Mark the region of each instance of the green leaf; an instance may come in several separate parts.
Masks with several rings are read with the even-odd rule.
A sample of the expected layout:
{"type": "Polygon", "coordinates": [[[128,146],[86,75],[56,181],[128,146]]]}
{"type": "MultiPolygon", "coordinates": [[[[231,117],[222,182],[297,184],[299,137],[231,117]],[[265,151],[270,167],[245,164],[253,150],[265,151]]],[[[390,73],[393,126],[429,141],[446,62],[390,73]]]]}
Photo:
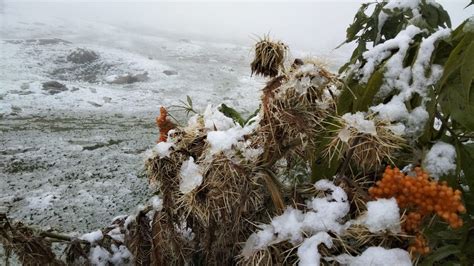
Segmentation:
{"type": "Polygon", "coordinates": [[[437,262],[447,258],[448,256],[459,254],[461,251],[459,247],[455,245],[447,245],[433,251],[429,256],[425,257],[423,261],[420,265],[423,266],[430,266],[437,262]]]}
{"type": "Polygon", "coordinates": [[[368,81],[367,85],[359,89],[356,93],[360,98],[355,102],[355,106],[353,112],[362,111],[367,111],[372,104],[375,96],[383,83],[384,71],[386,70],[382,67],[375,71],[372,75],[368,81]]]}
{"type": "Polygon", "coordinates": [[[471,4],[470,2],[465,8],[470,7],[468,6],[474,5],[474,0],[471,0],[471,4]]]}
{"type": "MultiPolygon", "coordinates": [[[[465,52],[464,60],[461,66],[461,79],[463,87],[464,92],[465,90],[465,95],[470,96],[470,90],[473,78],[474,78],[474,43],[472,42],[471,42],[465,52]]],[[[469,97],[468,100],[469,102],[469,97]]]]}
{"type": "Polygon", "coordinates": [[[474,209],[474,164],[474,144],[464,144],[460,142],[460,141],[456,139],[455,144],[457,155],[457,159],[458,169],[463,170],[464,176],[464,182],[470,187],[470,191],[464,193],[465,203],[466,201],[466,207],[471,214],[474,209]]]}
{"type": "Polygon", "coordinates": [[[420,144],[424,144],[426,145],[430,143],[435,132],[433,125],[434,123],[437,106],[436,95],[434,90],[429,90],[429,93],[428,98],[430,99],[426,104],[426,109],[429,115],[429,117],[428,121],[425,125],[425,127],[422,135],[420,136],[418,140],[420,144]]]}
{"type": "Polygon", "coordinates": [[[193,106],[192,100],[190,96],[188,95],[186,97],[187,99],[187,103],[190,105],[188,106],[192,108],[193,106]]]}
{"type": "Polygon", "coordinates": [[[350,75],[348,78],[351,82],[350,81],[347,85],[344,81],[342,84],[341,93],[337,101],[337,111],[340,115],[344,114],[353,110],[354,101],[357,101],[358,99],[355,95],[352,89],[353,88],[350,88],[348,84],[355,85],[357,83],[353,82],[352,76],[354,75],[350,75]]]}
{"type": "Polygon", "coordinates": [[[223,113],[226,116],[233,119],[233,120],[241,126],[243,127],[245,123],[245,121],[242,117],[241,114],[234,109],[224,104],[221,104],[220,108],[219,106],[219,111],[223,113]]]}
{"type": "Polygon", "coordinates": [[[367,22],[367,16],[365,15],[365,11],[369,5],[370,4],[362,4],[355,16],[354,19],[353,23],[346,29],[346,42],[350,42],[354,40],[358,32],[363,29],[363,25],[367,22]]]}
{"type": "Polygon", "coordinates": [[[430,4],[426,4],[421,6],[421,10],[420,10],[423,17],[427,22],[430,27],[434,29],[437,28],[439,19],[438,13],[438,9],[434,6],[430,4]]]}
{"type": "Polygon", "coordinates": [[[459,29],[464,26],[464,23],[458,27],[455,32],[454,31],[451,38],[456,39],[460,37],[462,38],[451,53],[444,67],[444,72],[439,84],[441,87],[445,84],[447,80],[463,63],[466,56],[470,54],[470,46],[474,40],[474,33],[469,32],[465,32],[459,29]]]}
{"type": "Polygon", "coordinates": [[[342,73],[352,64],[356,63],[357,61],[358,60],[362,58],[363,53],[367,50],[366,47],[366,42],[361,40],[359,42],[358,40],[358,45],[354,50],[349,61],[340,68],[338,72],[341,73],[342,73]]]}
{"type": "Polygon", "coordinates": [[[260,105],[259,108],[254,111],[254,113],[253,113],[245,120],[244,125],[248,125],[246,124],[250,125],[251,123],[248,122],[255,117],[256,116],[257,116],[260,111],[261,107],[260,105]]]}
{"type": "Polygon", "coordinates": [[[311,182],[315,182],[322,179],[327,179],[333,177],[340,166],[341,162],[336,156],[330,161],[329,159],[322,156],[324,150],[330,142],[332,138],[331,133],[335,131],[336,126],[335,125],[334,118],[329,117],[323,122],[327,124],[326,130],[324,132],[321,136],[318,136],[319,143],[316,147],[315,152],[316,156],[315,160],[311,163],[311,182]]]}
{"type": "Polygon", "coordinates": [[[464,22],[451,34],[451,41],[454,48],[451,52],[444,66],[444,71],[442,77],[437,85],[439,94],[440,103],[443,113],[451,116],[454,125],[458,124],[466,130],[474,132],[474,103],[472,85],[473,87],[474,65],[474,32],[465,32],[463,29],[466,22],[464,22]]]}
{"type": "Polygon", "coordinates": [[[448,92],[442,94],[440,104],[444,113],[450,115],[452,120],[470,132],[474,132],[474,103],[473,98],[465,94],[461,89],[461,83],[452,81],[453,83],[445,86],[445,90],[448,90],[448,92]],[[466,100],[470,99],[469,102],[466,100]]]}
{"type": "Polygon", "coordinates": [[[439,6],[438,10],[440,19],[440,26],[443,26],[443,24],[446,24],[447,27],[450,28],[452,27],[451,20],[449,14],[443,7],[439,6]]]}

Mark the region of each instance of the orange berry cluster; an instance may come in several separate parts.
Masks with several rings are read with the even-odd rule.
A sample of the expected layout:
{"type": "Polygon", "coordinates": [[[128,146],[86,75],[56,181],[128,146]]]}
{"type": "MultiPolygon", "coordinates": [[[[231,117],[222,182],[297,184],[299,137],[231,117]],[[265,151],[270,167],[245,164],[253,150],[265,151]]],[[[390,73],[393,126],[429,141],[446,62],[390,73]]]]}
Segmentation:
{"type": "Polygon", "coordinates": [[[167,115],[168,117],[168,112],[164,107],[160,107],[160,114],[156,119],[156,123],[160,131],[160,135],[158,141],[157,140],[158,144],[160,142],[167,141],[167,137],[169,130],[170,130],[176,127],[176,125],[172,122],[168,120],[167,115]]]}
{"type": "Polygon", "coordinates": [[[419,166],[415,168],[416,177],[407,176],[397,168],[393,169],[388,165],[383,175],[382,180],[378,181],[375,186],[369,189],[370,196],[374,198],[386,198],[395,197],[400,208],[405,208],[409,210],[404,227],[405,231],[410,232],[417,232],[424,217],[430,214],[435,213],[448,223],[453,228],[457,228],[461,227],[463,223],[458,213],[464,213],[466,210],[461,201],[461,191],[455,190],[448,186],[446,182],[441,182],[431,181],[427,172],[423,171],[419,166]]]}
{"type": "Polygon", "coordinates": [[[426,238],[421,234],[417,234],[415,238],[410,245],[408,249],[410,253],[417,253],[421,255],[425,255],[429,253],[430,251],[430,247],[429,249],[428,244],[426,238]]]}
{"type": "Polygon", "coordinates": [[[392,169],[390,166],[387,166],[381,180],[377,182],[375,186],[369,189],[369,193],[372,198],[386,198],[395,197],[400,208],[407,209],[406,218],[402,228],[407,232],[416,233],[415,239],[410,244],[408,251],[424,255],[430,252],[426,238],[419,232],[424,217],[429,215],[435,213],[448,223],[453,228],[458,228],[462,226],[463,222],[458,213],[464,213],[466,210],[461,201],[461,191],[455,190],[448,186],[446,182],[441,182],[431,181],[429,175],[419,167],[414,168],[416,177],[406,175],[397,168],[392,169]]]}

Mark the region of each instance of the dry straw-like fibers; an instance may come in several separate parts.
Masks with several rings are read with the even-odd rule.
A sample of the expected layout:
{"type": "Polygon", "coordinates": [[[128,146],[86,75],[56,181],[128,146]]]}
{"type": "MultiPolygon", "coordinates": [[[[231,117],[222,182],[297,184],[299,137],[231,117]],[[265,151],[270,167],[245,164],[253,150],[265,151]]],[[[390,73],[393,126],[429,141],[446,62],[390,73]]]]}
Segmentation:
{"type": "Polygon", "coordinates": [[[261,39],[255,44],[255,56],[254,60],[251,64],[251,70],[253,74],[261,75],[265,77],[274,77],[278,76],[280,72],[284,69],[284,63],[288,47],[283,43],[279,41],[272,41],[269,36],[265,36],[261,39]]]}
{"type": "Polygon", "coordinates": [[[262,102],[263,116],[259,133],[259,141],[265,143],[264,145],[269,154],[276,154],[278,158],[289,149],[289,152],[307,161],[311,161],[315,153],[316,140],[318,135],[324,131],[324,127],[323,120],[329,115],[335,113],[335,102],[334,93],[336,89],[337,80],[335,76],[327,71],[314,60],[304,59],[306,60],[300,60],[296,63],[288,74],[271,79],[263,90],[262,102]]]}
{"type": "Polygon", "coordinates": [[[364,132],[360,132],[358,129],[348,125],[346,121],[340,117],[335,116],[330,123],[332,130],[330,130],[331,138],[324,152],[325,156],[331,160],[335,158],[340,159],[346,156],[350,156],[349,160],[361,169],[366,171],[369,170],[378,170],[382,166],[384,162],[388,162],[393,163],[392,159],[397,152],[406,146],[404,138],[393,132],[392,125],[388,122],[368,116],[365,119],[373,121],[376,130],[376,134],[372,134],[364,132]]]}
{"type": "Polygon", "coordinates": [[[18,258],[22,265],[64,265],[64,263],[56,259],[56,257],[51,247],[51,242],[46,239],[30,228],[25,226],[20,221],[13,224],[10,223],[5,214],[0,214],[0,242],[4,248],[7,257],[14,253],[18,258]]]}

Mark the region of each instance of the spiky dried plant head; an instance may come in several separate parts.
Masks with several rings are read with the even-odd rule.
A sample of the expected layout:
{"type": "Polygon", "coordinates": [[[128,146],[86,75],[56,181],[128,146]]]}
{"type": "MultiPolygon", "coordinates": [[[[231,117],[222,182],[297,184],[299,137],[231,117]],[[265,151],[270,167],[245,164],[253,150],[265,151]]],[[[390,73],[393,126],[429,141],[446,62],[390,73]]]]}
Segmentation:
{"type": "Polygon", "coordinates": [[[379,169],[384,162],[393,162],[393,158],[400,149],[405,146],[405,140],[401,135],[399,125],[393,125],[389,122],[381,120],[371,115],[366,115],[363,113],[359,112],[355,114],[346,114],[341,117],[334,116],[331,120],[326,121],[331,136],[323,154],[329,161],[349,156],[354,165],[363,170],[370,170],[379,169]]]}
{"type": "Polygon", "coordinates": [[[297,149],[291,149],[294,154],[311,160],[314,155],[315,141],[320,133],[324,131],[324,125],[322,122],[328,115],[335,112],[335,91],[337,79],[328,71],[312,62],[307,63],[302,60],[300,65],[283,78],[279,77],[270,82],[264,90],[262,102],[263,110],[262,129],[260,133],[267,137],[265,146],[269,149],[275,149],[271,153],[279,152],[286,147],[293,145],[292,143],[299,143],[297,149]]]}
{"type": "Polygon", "coordinates": [[[332,240],[333,246],[330,250],[323,246],[321,248],[321,253],[326,254],[326,257],[331,257],[337,254],[346,253],[344,254],[359,255],[368,247],[373,246],[381,246],[387,248],[400,247],[409,236],[402,233],[394,233],[390,231],[374,233],[370,232],[367,227],[361,224],[353,223],[341,234],[335,234],[332,240]]]}
{"type": "Polygon", "coordinates": [[[280,72],[284,70],[284,64],[288,48],[283,42],[279,41],[275,41],[271,40],[269,36],[266,35],[258,41],[254,46],[255,52],[255,57],[251,65],[251,70],[252,74],[261,75],[265,77],[274,77],[278,76],[280,72]]]}
{"type": "Polygon", "coordinates": [[[214,154],[211,160],[206,155],[196,161],[202,170],[203,179],[201,185],[186,193],[176,191],[177,202],[175,211],[183,214],[186,219],[192,221],[192,229],[198,239],[201,239],[202,251],[208,263],[218,262],[220,257],[232,258],[239,252],[236,244],[245,240],[251,232],[247,221],[251,220],[264,211],[264,190],[253,175],[252,170],[248,165],[240,164],[236,161],[229,158],[224,153],[214,154]]]}
{"type": "Polygon", "coordinates": [[[159,155],[149,158],[146,162],[146,166],[147,174],[149,181],[151,187],[160,189],[162,193],[164,189],[172,184],[176,185],[176,178],[175,178],[182,163],[186,157],[182,153],[176,152],[172,152],[169,156],[160,157],[159,155]]]}

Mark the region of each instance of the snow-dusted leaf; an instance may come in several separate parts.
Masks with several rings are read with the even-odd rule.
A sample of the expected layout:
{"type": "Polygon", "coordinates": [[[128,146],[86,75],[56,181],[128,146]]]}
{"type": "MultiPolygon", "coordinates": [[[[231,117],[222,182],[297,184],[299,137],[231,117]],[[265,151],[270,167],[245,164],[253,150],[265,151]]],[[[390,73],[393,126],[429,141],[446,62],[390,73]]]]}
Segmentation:
{"type": "Polygon", "coordinates": [[[474,113],[474,99],[472,87],[472,83],[474,72],[474,32],[467,32],[463,31],[466,21],[453,32],[451,37],[454,47],[447,60],[444,67],[444,73],[438,84],[438,89],[440,96],[440,104],[442,109],[445,114],[449,114],[453,120],[464,128],[470,131],[474,131],[474,118],[471,113],[474,113]]]}

